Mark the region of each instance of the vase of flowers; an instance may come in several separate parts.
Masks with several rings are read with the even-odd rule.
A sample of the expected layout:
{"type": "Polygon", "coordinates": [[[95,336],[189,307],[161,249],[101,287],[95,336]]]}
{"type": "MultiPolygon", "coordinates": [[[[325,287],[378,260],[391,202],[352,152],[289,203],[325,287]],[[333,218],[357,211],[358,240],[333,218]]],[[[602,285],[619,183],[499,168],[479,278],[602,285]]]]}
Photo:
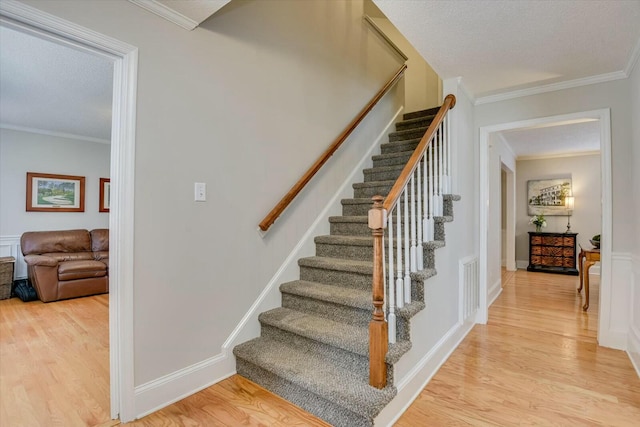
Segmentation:
{"type": "Polygon", "coordinates": [[[546,227],[547,225],[546,220],[543,214],[538,214],[540,215],[536,215],[530,219],[529,224],[534,224],[536,228],[536,232],[541,232],[542,227],[546,227]]]}

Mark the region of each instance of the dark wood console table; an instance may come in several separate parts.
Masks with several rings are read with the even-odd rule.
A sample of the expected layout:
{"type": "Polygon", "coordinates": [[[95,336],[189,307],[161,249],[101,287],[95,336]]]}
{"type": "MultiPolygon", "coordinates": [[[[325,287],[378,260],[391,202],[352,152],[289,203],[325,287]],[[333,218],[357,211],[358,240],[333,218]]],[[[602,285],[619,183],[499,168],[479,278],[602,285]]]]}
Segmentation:
{"type": "Polygon", "coordinates": [[[573,275],[578,276],[579,272],[576,266],[576,239],[577,233],[557,233],[529,232],[529,262],[528,271],[573,275]]]}

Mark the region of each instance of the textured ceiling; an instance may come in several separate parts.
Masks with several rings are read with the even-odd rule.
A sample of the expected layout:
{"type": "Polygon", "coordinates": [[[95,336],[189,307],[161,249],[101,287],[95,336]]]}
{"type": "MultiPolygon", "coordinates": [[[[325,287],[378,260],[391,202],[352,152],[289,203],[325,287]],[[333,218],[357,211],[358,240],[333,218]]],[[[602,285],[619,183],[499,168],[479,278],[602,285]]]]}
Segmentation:
{"type": "Polygon", "coordinates": [[[442,78],[461,77],[466,88],[475,98],[522,89],[614,73],[621,77],[627,72],[633,51],[640,39],[640,0],[575,1],[521,0],[459,0],[455,1],[409,0],[373,0],[377,5],[416,48],[442,78]]]}
{"type": "Polygon", "coordinates": [[[583,120],[570,123],[557,123],[541,127],[519,129],[499,132],[509,145],[517,158],[555,156],[563,154],[592,152],[600,150],[600,123],[596,120],[583,120]]]}
{"type": "MultiPolygon", "coordinates": [[[[446,1],[420,0],[373,0],[443,78],[462,76],[466,87],[475,98],[545,85],[599,76],[623,77],[629,70],[634,51],[640,49],[640,0],[575,1],[499,0],[468,0],[446,1]]],[[[106,60],[0,26],[0,126],[33,128],[103,140],[110,140],[112,65],[106,60]]],[[[199,23],[229,0],[135,0],[144,3],[157,3],[199,23]]]]}
{"type": "Polygon", "coordinates": [[[10,128],[38,130],[80,137],[90,140],[102,140],[106,142],[110,141],[113,64],[106,59],[2,26],[0,27],[0,126],[10,128]]]}

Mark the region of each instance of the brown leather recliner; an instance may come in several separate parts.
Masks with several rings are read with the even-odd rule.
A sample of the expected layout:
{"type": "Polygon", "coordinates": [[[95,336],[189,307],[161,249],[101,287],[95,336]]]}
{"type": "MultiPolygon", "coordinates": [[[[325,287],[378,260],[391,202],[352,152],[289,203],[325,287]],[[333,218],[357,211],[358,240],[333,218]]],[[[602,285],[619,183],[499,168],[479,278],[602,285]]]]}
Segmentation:
{"type": "Polygon", "coordinates": [[[27,232],[21,236],[21,249],[28,267],[28,276],[36,291],[40,300],[47,302],[108,292],[108,230],[100,229],[91,231],[85,230],[71,230],[27,232]],[[92,235],[95,235],[95,246],[92,241],[92,235]]]}

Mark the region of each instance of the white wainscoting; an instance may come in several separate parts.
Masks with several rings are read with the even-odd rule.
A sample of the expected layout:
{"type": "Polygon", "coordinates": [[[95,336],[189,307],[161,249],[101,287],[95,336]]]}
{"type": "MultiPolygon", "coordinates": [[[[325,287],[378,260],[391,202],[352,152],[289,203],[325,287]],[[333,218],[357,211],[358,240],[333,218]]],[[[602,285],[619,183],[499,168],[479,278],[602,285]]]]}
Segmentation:
{"type": "Polygon", "coordinates": [[[0,236],[0,257],[12,256],[16,260],[14,268],[14,280],[19,279],[27,278],[27,267],[22,254],[20,244],[20,236],[6,235],[8,236],[0,236]]]}
{"type": "Polygon", "coordinates": [[[604,293],[601,292],[600,301],[600,312],[601,318],[599,324],[598,341],[601,346],[623,350],[627,350],[627,341],[631,323],[631,312],[630,301],[633,282],[631,253],[612,252],[611,257],[611,272],[610,291],[607,299],[604,293]]]}

